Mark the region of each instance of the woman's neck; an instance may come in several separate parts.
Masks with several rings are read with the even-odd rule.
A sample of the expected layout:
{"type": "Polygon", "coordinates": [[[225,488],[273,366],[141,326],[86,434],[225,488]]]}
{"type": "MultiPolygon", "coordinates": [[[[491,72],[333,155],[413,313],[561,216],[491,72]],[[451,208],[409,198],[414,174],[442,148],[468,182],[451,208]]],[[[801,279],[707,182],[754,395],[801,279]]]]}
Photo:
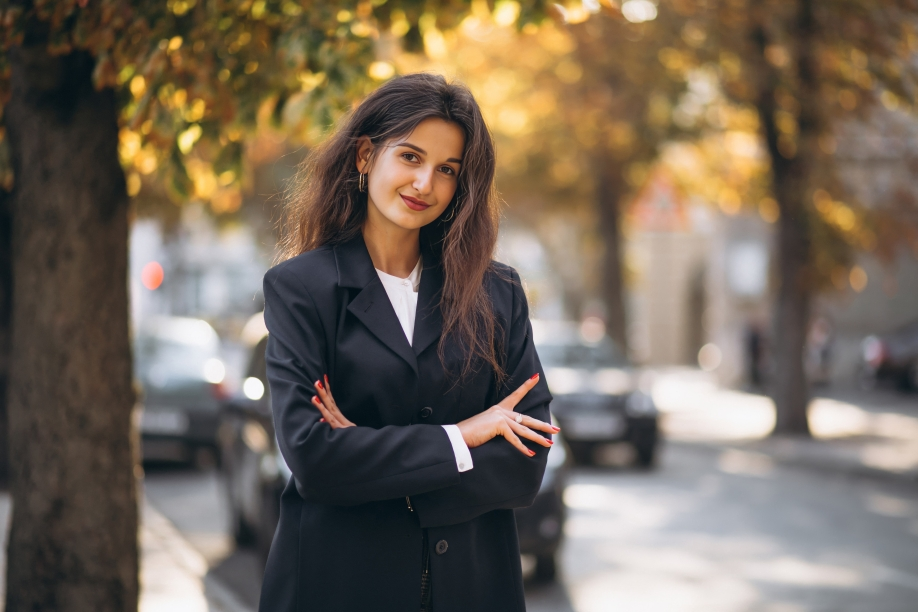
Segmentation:
{"type": "Polygon", "coordinates": [[[401,278],[407,278],[413,270],[420,256],[419,229],[408,230],[388,224],[375,223],[369,217],[362,227],[363,237],[368,251],[375,268],[387,274],[401,278]]]}

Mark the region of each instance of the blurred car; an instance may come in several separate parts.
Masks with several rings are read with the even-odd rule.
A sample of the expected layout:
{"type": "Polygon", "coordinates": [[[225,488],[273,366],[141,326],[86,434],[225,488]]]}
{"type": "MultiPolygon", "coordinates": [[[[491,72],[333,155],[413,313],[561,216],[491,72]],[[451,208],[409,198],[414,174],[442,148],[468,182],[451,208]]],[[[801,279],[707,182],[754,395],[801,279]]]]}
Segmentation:
{"type": "Polygon", "coordinates": [[[201,452],[213,458],[217,448],[216,436],[220,406],[226,395],[223,383],[226,372],[224,364],[220,357],[220,340],[212,326],[204,320],[182,317],[155,317],[144,321],[137,331],[134,344],[135,367],[140,388],[139,401],[139,428],[141,435],[144,460],[200,461],[201,452]]]}
{"type": "Polygon", "coordinates": [[[566,516],[566,508],[563,502],[563,494],[567,483],[569,462],[561,434],[555,434],[553,439],[557,442],[550,450],[546,467],[540,489],[532,505],[514,510],[517,524],[520,549],[521,555],[532,555],[535,560],[533,579],[537,582],[550,582],[556,578],[557,556],[563,537],[563,529],[566,516]]]}
{"type": "MultiPolygon", "coordinates": [[[[277,446],[271,413],[269,391],[266,378],[265,350],[267,339],[266,334],[253,345],[241,392],[227,399],[223,405],[219,436],[221,447],[221,469],[224,475],[234,534],[238,545],[255,548],[265,559],[278,522],[280,495],[292,474],[277,446]]],[[[555,444],[551,449],[541,487],[532,506],[515,510],[521,553],[535,558],[534,580],[551,581],[556,573],[556,555],[562,541],[565,510],[562,497],[567,478],[568,460],[563,444],[555,444]]]]}
{"type": "Polygon", "coordinates": [[[880,381],[892,381],[902,389],[918,389],[918,319],[886,334],[869,336],[862,341],[859,365],[859,382],[864,389],[873,388],[880,381]]]}
{"type": "Polygon", "coordinates": [[[648,468],[654,465],[659,441],[658,411],[650,395],[639,388],[637,374],[616,344],[606,333],[602,322],[597,319],[588,319],[581,325],[564,321],[532,321],[534,340],[553,399],[551,411],[562,429],[575,463],[592,464],[594,451],[598,445],[626,441],[633,447],[635,463],[648,468]]]}

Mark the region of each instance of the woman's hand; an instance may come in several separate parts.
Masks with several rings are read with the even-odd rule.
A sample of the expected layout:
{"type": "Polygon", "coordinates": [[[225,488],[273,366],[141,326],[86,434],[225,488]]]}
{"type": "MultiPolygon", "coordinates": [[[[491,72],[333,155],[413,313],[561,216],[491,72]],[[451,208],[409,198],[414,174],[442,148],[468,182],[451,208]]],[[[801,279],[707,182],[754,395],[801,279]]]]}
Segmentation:
{"type": "Polygon", "coordinates": [[[503,400],[487,410],[457,424],[465,442],[469,448],[477,447],[499,435],[503,436],[526,456],[534,456],[535,452],[528,449],[521,441],[520,436],[548,447],[552,445],[552,441],[538,434],[535,430],[556,434],[561,429],[550,424],[514,411],[514,407],[538,382],[540,375],[536,374],[503,400]]]}
{"type": "Polygon", "coordinates": [[[347,419],[341,412],[337,406],[332,396],[327,375],[324,375],[324,383],[321,381],[316,381],[314,385],[317,391],[318,395],[314,396],[312,402],[319,410],[323,417],[321,421],[328,423],[333,429],[356,426],[355,424],[347,419]]]}

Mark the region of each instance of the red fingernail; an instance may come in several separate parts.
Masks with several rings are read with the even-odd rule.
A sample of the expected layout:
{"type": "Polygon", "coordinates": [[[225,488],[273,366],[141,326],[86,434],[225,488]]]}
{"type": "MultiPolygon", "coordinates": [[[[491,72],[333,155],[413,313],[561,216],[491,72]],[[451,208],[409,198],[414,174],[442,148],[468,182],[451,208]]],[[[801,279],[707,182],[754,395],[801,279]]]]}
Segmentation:
{"type": "Polygon", "coordinates": [[[316,381],[316,387],[321,390],[325,389],[324,388],[321,381],[316,381]]]}
{"type": "Polygon", "coordinates": [[[536,454],[535,451],[530,450],[529,453],[530,456],[534,456],[536,454]]]}
{"type": "Polygon", "coordinates": [[[325,421],[324,417],[320,419],[320,422],[325,422],[325,421]]]}
{"type": "Polygon", "coordinates": [[[548,444],[551,445],[555,444],[554,443],[553,441],[549,440],[548,439],[548,444]]]}
{"type": "Polygon", "coordinates": [[[533,380],[538,378],[539,377],[539,373],[537,373],[533,375],[529,380],[533,380]]]}
{"type": "Polygon", "coordinates": [[[312,401],[315,404],[320,405],[320,399],[317,397],[319,396],[313,396],[312,401]]]}
{"type": "Polygon", "coordinates": [[[555,432],[560,431],[560,427],[556,426],[552,426],[555,432]]]}
{"type": "Polygon", "coordinates": [[[327,386],[329,386],[327,373],[326,375],[323,375],[326,387],[327,386]]]}

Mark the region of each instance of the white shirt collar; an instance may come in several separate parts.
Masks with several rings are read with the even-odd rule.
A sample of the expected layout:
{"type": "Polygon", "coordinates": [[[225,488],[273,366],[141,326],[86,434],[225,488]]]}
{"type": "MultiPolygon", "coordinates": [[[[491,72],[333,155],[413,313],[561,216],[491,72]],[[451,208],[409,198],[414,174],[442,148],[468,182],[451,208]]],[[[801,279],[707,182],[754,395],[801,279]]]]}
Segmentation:
{"type": "Polygon", "coordinates": [[[407,278],[408,279],[402,278],[388,274],[378,269],[375,269],[381,280],[385,282],[387,281],[396,284],[402,284],[404,280],[408,280],[414,292],[418,292],[422,267],[422,259],[420,256],[414,268],[407,278]]]}

